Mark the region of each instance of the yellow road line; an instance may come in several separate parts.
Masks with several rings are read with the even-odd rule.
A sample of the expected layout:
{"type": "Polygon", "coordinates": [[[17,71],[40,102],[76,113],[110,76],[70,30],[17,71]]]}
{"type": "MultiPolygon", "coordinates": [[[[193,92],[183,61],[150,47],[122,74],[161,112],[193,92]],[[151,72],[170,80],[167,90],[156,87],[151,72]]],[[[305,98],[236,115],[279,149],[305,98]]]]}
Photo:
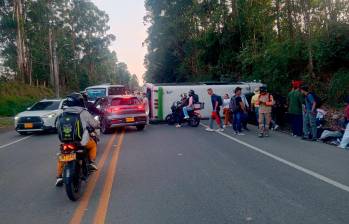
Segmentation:
{"type": "Polygon", "coordinates": [[[116,171],[117,165],[117,164],[123,141],[125,132],[125,130],[123,130],[118,142],[118,143],[113,153],[107,173],[105,180],[105,182],[99,202],[99,204],[95,214],[93,223],[96,224],[104,224],[105,222],[107,212],[113,183],[116,171]]]}
{"type": "Polygon", "coordinates": [[[79,204],[74,213],[73,216],[70,221],[70,224],[77,224],[81,223],[81,221],[87,208],[92,194],[98,180],[100,176],[100,173],[110,152],[112,148],[112,146],[116,137],[116,134],[113,134],[113,135],[108,142],[106,147],[99,161],[97,166],[98,166],[99,171],[96,172],[91,176],[90,177],[87,185],[85,191],[79,202],[79,204]]]}

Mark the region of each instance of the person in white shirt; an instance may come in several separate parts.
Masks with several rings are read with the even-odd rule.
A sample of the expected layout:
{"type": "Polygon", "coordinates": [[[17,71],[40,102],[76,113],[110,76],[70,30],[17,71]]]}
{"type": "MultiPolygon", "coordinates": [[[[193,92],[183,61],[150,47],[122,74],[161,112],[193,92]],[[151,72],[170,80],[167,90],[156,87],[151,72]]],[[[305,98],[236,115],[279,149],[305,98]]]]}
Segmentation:
{"type": "Polygon", "coordinates": [[[229,106],[230,102],[230,99],[228,94],[225,94],[223,100],[223,106],[222,104],[223,108],[224,122],[223,128],[227,127],[229,124],[231,127],[231,115],[229,106]]]}

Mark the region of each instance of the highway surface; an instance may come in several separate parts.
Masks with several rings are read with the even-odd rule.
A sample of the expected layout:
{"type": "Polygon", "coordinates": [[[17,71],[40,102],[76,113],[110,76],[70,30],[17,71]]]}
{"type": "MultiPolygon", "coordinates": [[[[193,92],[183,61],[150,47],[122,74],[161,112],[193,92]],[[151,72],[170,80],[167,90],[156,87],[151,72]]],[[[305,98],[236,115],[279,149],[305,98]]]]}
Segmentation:
{"type": "Polygon", "coordinates": [[[142,133],[131,128],[109,135],[103,135],[99,146],[97,163],[100,170],[93,174],[86,185],[83,198],[77,202],[70,202],[65,194],[64,188],[55,188],[56,158],[59,142],[56,134],[46,134],[22,136],[13,131],[0,133],[0,223],[24,223],[28,224],[51,223],[103,223],[138,224],[216,224],[240,223],[277,224],[285,223],[294,224],[335,224],[349,224],[349,152],[322,143],[305,141],[277,132],[271,133],[271,137],[259,139],[253,130],[245,136],[235,136],[229,128],[223,133],[205,131],[205,124],[197,128],[185,127],[178,129],[172,126],[162,125],[149,125],[142,133]]]}

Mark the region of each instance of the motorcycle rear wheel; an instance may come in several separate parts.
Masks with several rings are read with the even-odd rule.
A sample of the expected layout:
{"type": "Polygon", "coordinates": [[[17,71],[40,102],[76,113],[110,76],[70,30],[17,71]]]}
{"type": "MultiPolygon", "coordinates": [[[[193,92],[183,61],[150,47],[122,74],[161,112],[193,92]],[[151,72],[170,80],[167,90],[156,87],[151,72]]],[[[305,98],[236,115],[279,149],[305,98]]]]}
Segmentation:
{"type": "Polygon", "coordinates": [[[188,122],[189,126],[194,127],[198,127],[200,123],[200,118],[198,116],[194,115],[194,116],[190,118],[188,122]]]}
{"type": "Polygon", "coordinates": [[[81,180],[79,175],[78,168],[76,162],[70,162],[65,166],[64,175],[64,183],[66,191],[68,198],[72,201],[76,201],[80,198],[82,194],[81,189],[81,180]]]}

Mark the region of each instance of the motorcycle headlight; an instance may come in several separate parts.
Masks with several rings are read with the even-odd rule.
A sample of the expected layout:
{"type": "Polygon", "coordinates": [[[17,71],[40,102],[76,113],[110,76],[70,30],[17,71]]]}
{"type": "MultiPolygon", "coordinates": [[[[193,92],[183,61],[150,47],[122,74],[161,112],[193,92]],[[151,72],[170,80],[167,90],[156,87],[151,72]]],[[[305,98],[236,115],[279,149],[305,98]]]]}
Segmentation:
{"type": "Polygon", "coordinates": [[[56,116],[58,114],[54,113],[52,113],[42,116],[44,118],[52,118],[56,116]]]}

